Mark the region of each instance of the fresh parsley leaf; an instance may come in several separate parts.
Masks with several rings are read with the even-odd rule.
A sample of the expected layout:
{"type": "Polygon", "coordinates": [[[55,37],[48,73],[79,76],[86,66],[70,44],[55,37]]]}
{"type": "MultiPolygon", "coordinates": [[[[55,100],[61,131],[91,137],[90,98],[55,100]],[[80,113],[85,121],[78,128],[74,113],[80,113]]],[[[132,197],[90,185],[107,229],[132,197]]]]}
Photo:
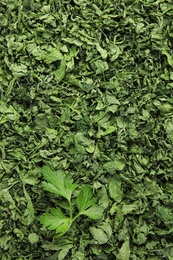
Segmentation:
{"type": "Polygon", "coordinates": [[[79,215],[85,215],[93,219],[100,219],[102,217],[103,209],[101,206],[97,206],[95,205],[96,201],[96,198],[93,197],[93,194],[89,187],[85,185],[81,190],[77,198],[77,203],[79,211],[79,215]]]}
{"type": "Polygon", "coordinates": [[[46,213],[39,218],[41,224],[42,224],[46,227],[47,227],[51,230],[56,230],[57,234],[58,232],[58,237],[62,236],[63,234],[67,232],[70,227],[72,222],[70,218],[65,216],[62,212],[60,208],[51,208],[50,211],[50,213],[46,213]]]}
{"type": "Polygon", "coordinates": [[[100,219],[102,218],[103,214],[103,207],[99,206],[92,206],[86,210],[81,212],[80,215],[85,215],[95,220],[100,219]]]}
{"type": "Polygon", "coordinates": [[[66,217],[63,213],[60,208],[51,208],[50,213],[46,213],[42,215],[39,219],[42,224],[47,227],[51,230],[56,230],[57,234],[57,237],[64,235],[69,229],[72,223],[81,215],[85,215],[95,220],[102,218],[103,208],[96,205],[96,198],[94,198],[93,193],[87,185],[84,185],[79,194],[77,198],[77,206],[80,212],[75,216],[73,218],[73,202],[71,199],[72,194],[74,190],[77,186],[77,184],[73,183],[72,177],[68,174],[67,176],[63,171],[53,171],[47,166],[43,166],[43,172],[44,178],[49,182],[43,182],[43,186],[46,190],[56,194],[63,197],[68,200],[69,207],[65,204],[65,208],[63,203],[59,203],[59,205],[69,211],[69,217],[66,217]]]}
{"type": "Polygon", "coordinates": [[[69,174],[65,174],[64,172],[60,170],[56,171],[56,172],[51,170],[48,166],[44,166],[43,169],[43,173],[45,180],[49,181],[47,182],[43,182],[42,186],[43,184],[44,189],[48,191],[63,197],[69,201],[70,201],[72,193],[77,186],[77,184],[74,184],[72,179],[70,175],[69,174]]]}

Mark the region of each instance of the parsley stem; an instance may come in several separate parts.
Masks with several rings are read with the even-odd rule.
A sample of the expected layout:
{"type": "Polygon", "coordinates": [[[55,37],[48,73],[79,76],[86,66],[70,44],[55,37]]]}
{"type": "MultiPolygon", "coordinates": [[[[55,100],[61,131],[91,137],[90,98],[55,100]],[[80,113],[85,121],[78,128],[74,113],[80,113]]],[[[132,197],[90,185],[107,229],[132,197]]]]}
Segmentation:
{"type": "Polygon", "coordinates": [[[72,205],[71,201],[69,199],[70,212],[70,218],[72,221],[73,218],[72,205]]]}
{"type": "Polygon", "coordinates": [[[73,219],[74,222],[80,215],[79,212],[73,219]]]}

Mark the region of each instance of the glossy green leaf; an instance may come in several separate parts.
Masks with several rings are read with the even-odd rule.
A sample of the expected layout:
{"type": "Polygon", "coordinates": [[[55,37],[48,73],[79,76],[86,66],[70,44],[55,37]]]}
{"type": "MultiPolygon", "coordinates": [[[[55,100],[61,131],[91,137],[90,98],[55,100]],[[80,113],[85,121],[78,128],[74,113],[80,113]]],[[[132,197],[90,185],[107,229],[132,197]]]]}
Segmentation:
{"type": "Polygon", "coordinates": [[[100,206],[95,206],[96,200],[93,196],[93,194],[89,187],[85,185],[81,190],[77,198],[77,203],[80,215],[85,215],[93,219],[98,219],[102,218],[103,214],[103,208],[100,206]]]}
{"type": "Polygon", "coordinates": [[[77,198],[77,202],[78,208],[80,213],[84,212],[85,210],[91,206],[95,205],[96,201],[96,200],[93,196],[93,194],[89,187],[85,185],[84,185],[81,190],[77,198]]]}
{"type": "Polygon", "coordinates": [[[56,172],[51,170],[48,166],[44,166],[43,169],[43,174],[46,181],[47,179],[48,183],[44,182],[43,182],[42,186],[43,184],[44,189],[50,192],[54,193],[67,199],[68,200],[72,199],[71,198],[71,196],[74,190],[77,186],[77,185],[73,183],[71,176],[69,174],[65,174],[64,172],[59,170],[59,171],[56,172]]]}
{"type": "Polygon", "coordinates": [[[70,218],[66,217],[59,208],[50,208],[50,213],[46,213],[39,218],[40,222],[46,227],[47,227],[51,230],[56,230],[57,234],[58,232],[58,237],[62,236],[63,234],[67,232],[71,225],[71,221],[70,218]]]}
{"type": "Polygon", "coordinates": [[[101,219],[103,216],[103,207],[99,206],[92,206],[87,209],[80,212],[80,215],[85,215],[95,220],[97,219],[101,219]]]}

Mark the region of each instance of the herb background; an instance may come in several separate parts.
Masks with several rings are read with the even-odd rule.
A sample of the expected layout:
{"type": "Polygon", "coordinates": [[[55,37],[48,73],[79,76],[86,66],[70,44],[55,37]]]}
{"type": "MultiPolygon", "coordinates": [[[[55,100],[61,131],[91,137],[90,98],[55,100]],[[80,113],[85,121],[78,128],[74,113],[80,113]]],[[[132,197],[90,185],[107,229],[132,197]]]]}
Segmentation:
{"type": "Polygon", "coordinates": [[[73,0],[49,0],[45,1],[35,0],[1,0],[0,5],[0,57],[0,194],[0,255],[2,260],[22,259],[37,259],[58,260],[69,259],[82,260],[86,259],[99,260],[115,259],[120,260],[142,260],[173,259],[173,182],[173,98],[172,94],[173,84],[173,7],[172,0],[116,0],[73,0]],[[98,198],[98,204],[104,207],[103,220],[94,221],[84,217],[79,219],[66,235],[58,239],[54,238],[55,233],[43,227],[38,219],[42,213],[59,204],[57,197],[43,190],[41,183],[43,179],[42,168],[46,163],[53,169],[60,169],[71,173],[75,181],[80,186],[87,184],[98,198]]]}

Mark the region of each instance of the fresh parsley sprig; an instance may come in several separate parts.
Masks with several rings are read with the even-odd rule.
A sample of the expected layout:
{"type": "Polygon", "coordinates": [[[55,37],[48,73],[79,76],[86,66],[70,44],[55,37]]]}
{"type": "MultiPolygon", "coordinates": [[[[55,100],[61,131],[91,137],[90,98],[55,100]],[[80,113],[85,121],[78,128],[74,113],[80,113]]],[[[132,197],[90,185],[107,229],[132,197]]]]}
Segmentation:
{"type": "Polygon", "coordinates": [[[85,215],[89,217],[94,220],[101,219],[103,214],[103,207],[96,205],[97,199],[94,197],[92,192],[88,186],[84,185],[81,189],[76,199],[77,204],[78,212],[75,216],[73,216],[74,206],[72,199],[72,195],[74,191],[78,186],[76,183],[73,183],[73,180],[70,174],[66,174],[60,170],[56,171],[52,171],[48,166],[43,166],[43,174],[44,178],[47,182],[44,181],[42,184],[44,189],[55,194],[64,198],[68,201],[69,207],[69,216],[64,215],[60,208],[50,208],[50,212],[42,215],[39,219],[41,224],[47,227],[51,230],[55,230],[57,234],[57,237],[61,237],[68,231],[72,224],[76,219],[82,215],[85,215]]]}

